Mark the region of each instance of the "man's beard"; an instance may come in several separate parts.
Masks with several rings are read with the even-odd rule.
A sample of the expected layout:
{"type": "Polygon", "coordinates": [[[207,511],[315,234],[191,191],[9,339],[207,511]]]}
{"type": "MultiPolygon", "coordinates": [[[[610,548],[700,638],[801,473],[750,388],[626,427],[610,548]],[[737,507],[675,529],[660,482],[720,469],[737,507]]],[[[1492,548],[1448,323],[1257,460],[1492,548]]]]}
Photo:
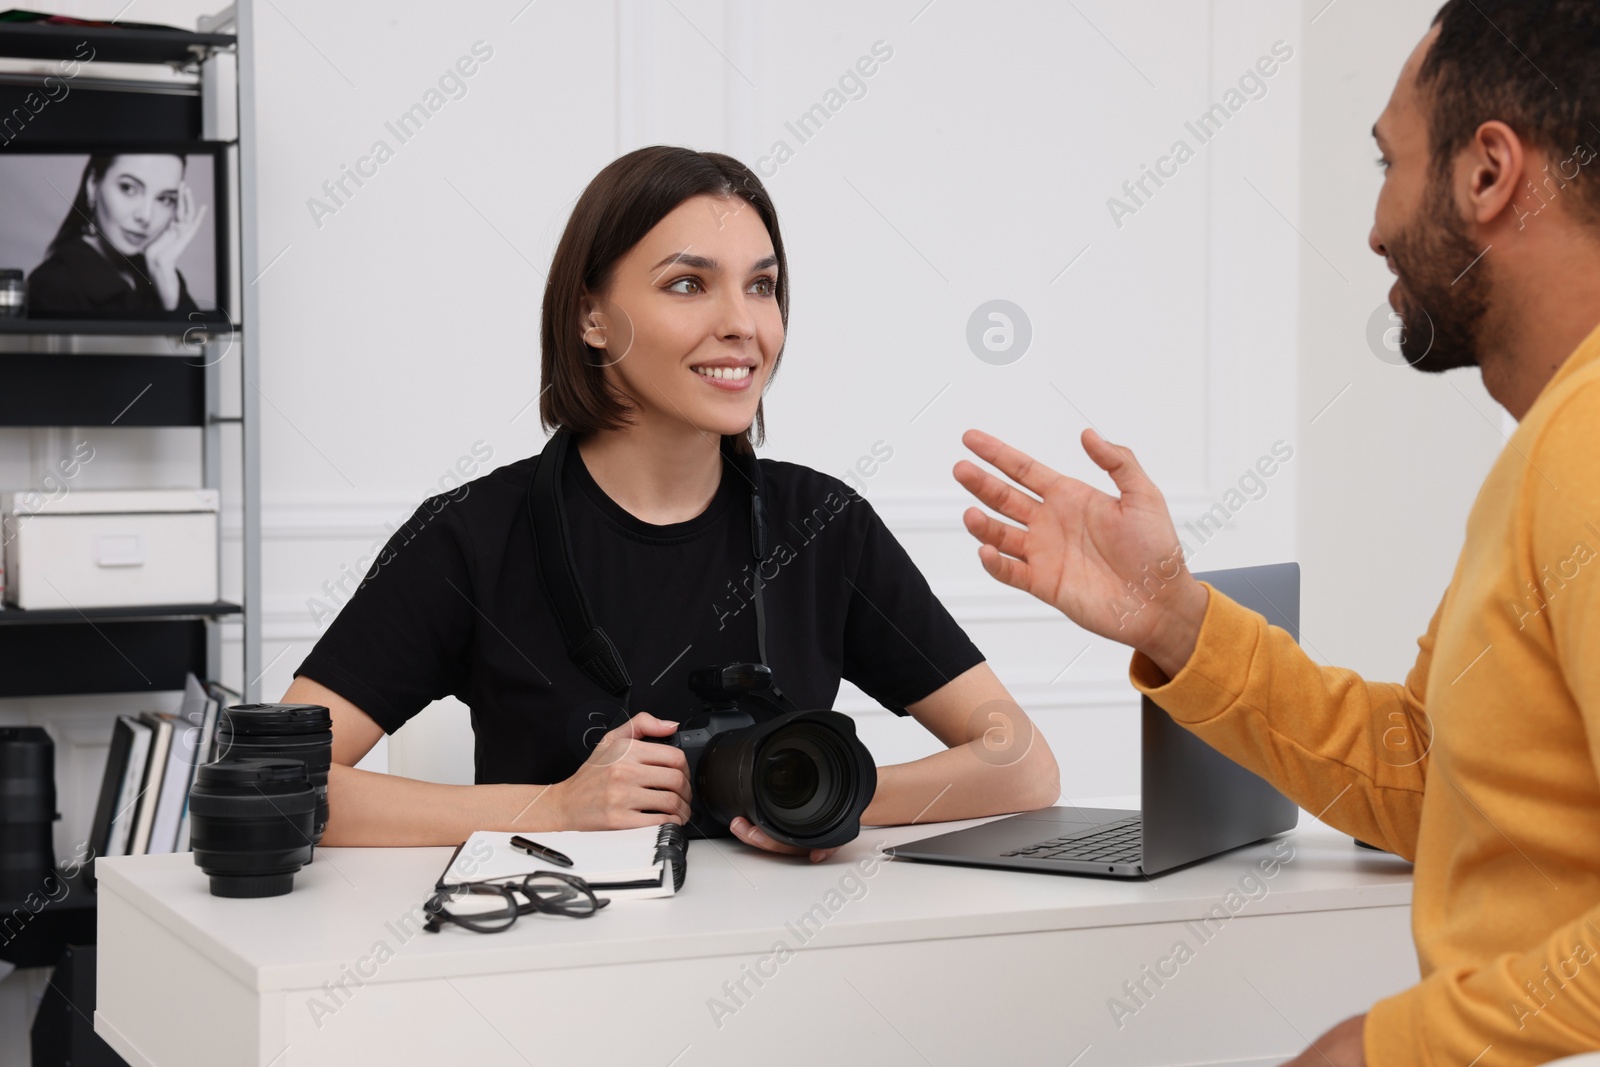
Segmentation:
{"type": "Polygon", "coordinates": [[[1432,178],[1418,219],[1388,243],[1399,281],[1393,302],[1404,326],[1401,342],[1401,354],[1414,369],[1432,374],[1480,364],[1483,323],[1488,307],[1488,265],[1479,261],[1481,252],[1470,238],[1450,201],[1448,181],[1432,178]]]}

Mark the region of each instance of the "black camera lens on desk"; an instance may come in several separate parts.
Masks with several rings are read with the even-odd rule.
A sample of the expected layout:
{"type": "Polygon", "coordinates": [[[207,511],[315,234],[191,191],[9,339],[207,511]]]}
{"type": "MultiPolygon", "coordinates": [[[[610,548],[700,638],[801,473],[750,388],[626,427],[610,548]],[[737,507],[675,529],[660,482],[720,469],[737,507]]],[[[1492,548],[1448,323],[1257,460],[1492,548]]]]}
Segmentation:
{"type": "Polygon", "coordinates": [[[18,901],[36,892],[55,864],[52,840],[52,823],[57,819],[53,740],[42,727],[34,726],[0,727],[0,900],[18,901]]]}
{"type": "Polygon", "coordinates": [[[281,895],[292,891],[294,874],[312,858],[312,830],[319,802],[302,761],[295,759],[227,759],[198,767],[190,798],[191,843],[196,863],[209,877],[212,895],[246,899],[281,895]]]}
{"type": "Polygon", "coordinates": [[[320,842],[328,820],[328,776],[331,763],[332,729],[330,709],[320,705],[255,703],[230,706],[224,711],[218,724],[217,754],[222,759],[259,759],[284,758],[302,761],[317,798],[315,824],[310,836],[314,844],[320,842]]]}

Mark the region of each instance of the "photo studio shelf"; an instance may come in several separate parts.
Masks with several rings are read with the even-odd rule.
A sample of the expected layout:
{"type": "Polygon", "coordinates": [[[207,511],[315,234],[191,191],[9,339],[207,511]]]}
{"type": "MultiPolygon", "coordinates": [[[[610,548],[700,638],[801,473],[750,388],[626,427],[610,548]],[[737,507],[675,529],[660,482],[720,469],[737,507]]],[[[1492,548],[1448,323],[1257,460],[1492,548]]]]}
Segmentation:
{"type": "Polygon", "coordinates": [[[242,595],[234,601],[102,607],[0,608],[0,697],[181,691],[185,676],[224,678],[222,626],[242,621],[245,677],[259,660],[259,469],[257,408],[245,383],[256,381],[254,339],[241,309],[241,248],[253,235],[253,214],[241,200],[241,103],[237,39],[234,35],[139,27],[106,27],[0,22],[0,270],[22,270],[27,301],[22,316],[0,315],[0,427],[35,427],[34,452],[50,428],[71,427],[91,437],[95,428],[188,427],[198,431],[199,489],[222,492],[223,509],[237,525],[242,595]],[[224,433],[238,436],[224,470],[224,433]],[[110,292],[120,273],[132,295],[110,292]],[[128,202],[111,203],[113,183],[128,202]]]}

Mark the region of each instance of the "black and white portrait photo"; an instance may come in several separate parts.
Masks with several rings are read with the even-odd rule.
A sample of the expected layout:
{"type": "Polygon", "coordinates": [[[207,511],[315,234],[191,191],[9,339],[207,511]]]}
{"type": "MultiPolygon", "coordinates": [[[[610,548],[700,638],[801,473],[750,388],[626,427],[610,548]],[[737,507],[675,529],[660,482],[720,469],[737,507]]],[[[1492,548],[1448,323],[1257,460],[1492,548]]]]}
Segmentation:
{"type": "Polygon", "coordinates": [[[215,159],[212,155],[137,152],[109,154],[19,154],[0,157],[0,268],[22,269],[26,276],[26,315],[38,319],[75,318],[114,319],[184,318],[191,314],[217,308],[215,159]]]}

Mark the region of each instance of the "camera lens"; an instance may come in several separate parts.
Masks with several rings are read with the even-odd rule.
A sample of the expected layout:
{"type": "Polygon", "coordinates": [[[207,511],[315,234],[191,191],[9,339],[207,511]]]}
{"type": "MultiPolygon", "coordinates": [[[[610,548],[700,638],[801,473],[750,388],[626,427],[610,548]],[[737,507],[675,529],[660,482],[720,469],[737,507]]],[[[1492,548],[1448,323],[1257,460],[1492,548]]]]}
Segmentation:
{"type": "Polygon", "coordinates": [[[198,767],[190,798],[191,842],[196,863],[210,878],[211,893],[219,897],[251,898],[281,895],[292,891],[294,873],[311,860],[313,828],[318,802],[302,761],[294,759],[226,759],[198,767]]]}
{"type": "Polygon", "coordinates": [[[814,756],[795,746],[789,746],[776,751],[770,751],[764,755],[763,784],[773,805],[786,809],[796,809],[802,807],[816,795],[820,774],[814,756]]]}
{"type": "Polygon", "coordinates": [[[758,757],[762,772],[757,776],[754,796],[764,819],[782,832],[800,839],[824,833],[843,816],[855,791],[846,788],[848,755],[838,735],[810,721],[791,724],[770,736],[758,757]]]}
{"type": "Polygon", "coordinates": [[[0,899],[17,901],[35,892],[54,867],[52,824],[57,817],[53,741],[41,726],[0,727],[0,847],[0,899]]]}
{"type": "Polygon", "coordinates": [[[330,711],[325,706],[300,704],[257,704],[232,705],[224,712],[218,725],[217,753],[220,759],[296,759],[304,762],[308,778],[317,798],[315,824],[311,835],[313,843],[320,842],[328,820],[328,775],[331,762],[332,732],[330,711]]]}
{"type": "Polygon", "coordinates": [[[876,790],[876,770],[870,754],[855,735],[853,722],[845,715],[830,710],[782,714],[768,722],[716,732],[699,756],[692,785],[696,817],[690,827],[706,837],[726,832],[726,824],[741,815],[782,843],[813,848],[833,847],[853,839],[859,831],[859,818],[876,790]]]}

